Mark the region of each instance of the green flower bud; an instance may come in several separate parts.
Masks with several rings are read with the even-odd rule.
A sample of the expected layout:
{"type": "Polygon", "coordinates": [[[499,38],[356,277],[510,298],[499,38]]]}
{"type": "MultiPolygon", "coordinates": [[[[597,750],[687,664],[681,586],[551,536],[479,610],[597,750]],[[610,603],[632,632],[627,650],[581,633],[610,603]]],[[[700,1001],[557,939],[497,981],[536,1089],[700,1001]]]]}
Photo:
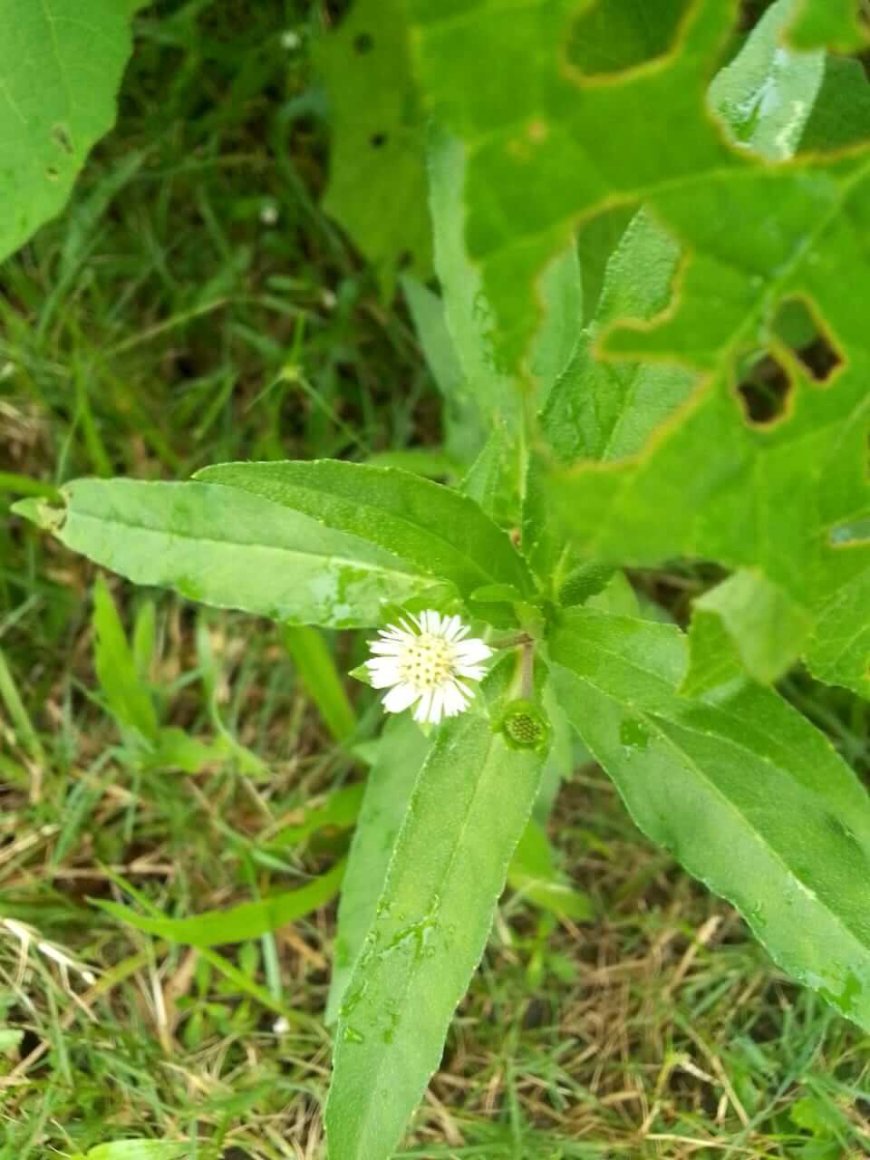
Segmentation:
{"type": "Polygon", "coordinates": [[[525,699],[517,699],[508,705],[498,722],[497,727],[510,747],[515,749],[542,752],[549,747],[551,731],[549,721],[532,701],[525,699]]]}

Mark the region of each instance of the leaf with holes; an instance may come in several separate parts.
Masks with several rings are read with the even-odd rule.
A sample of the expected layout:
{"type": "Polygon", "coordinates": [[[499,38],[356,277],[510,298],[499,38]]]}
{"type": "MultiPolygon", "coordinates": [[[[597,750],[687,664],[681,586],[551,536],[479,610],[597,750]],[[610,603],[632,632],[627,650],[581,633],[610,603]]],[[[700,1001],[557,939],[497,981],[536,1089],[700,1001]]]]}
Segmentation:
{"type": "Polygon", "coordinates": [[[685,555],[760,570],[812,623],[803,654],[818,677],[868,693],[870,543],[856,529],[870,506],[865,467],[869,354],[860,288],[870,277],[866,248],[856,243],[869,229],[870,157],[866,149],[778,161],[799,136],[822,80],[819,56],[789,58],[779,39],[797,0],[780,0],[738,63],[721,74],[708,98],[707,78],[720,60],[735,8],[728,0],[688,3],[672,44],[655,62],[602,78],[585,73],[582,59],[574,60],[570,6],[507,8],[505,4],[472,5],[449,17],[432,0],[410,0],[422,78],[433,108],[464,140],[467,243],[493,311],[498,353],[510,366],[521,367],[529,352],[540,300],[539,277],[577,225],[617,202],[639,201],[681,254],[667,302],[651,313],[625,303],[592,336],[586,364],[604,358],[602,409],[586,397],[554,436],[560,455],[607,455],[609,434],[633,419],[642,428],[614,462],[581,461],[553,471],[549,509],[560,513],[565,530],[589,560],[647,566],[685,555]],[[659,416],[619,411],[620,365],[643,365],[643,377],[688,372],[699,385],[681,401],[663,389],[648,392],[659,416]],[[785,303],[803,301],[833,356],[822,376],[782,339],[777,328],[785,303]],[[503,66],[485,87],[472,82],[471,69],[485,50],[497,51],[503,66]],[[707,109],[718,100],[733,140],[730,145],[707,109]],[[619,134],[601,133],[602,125],[620,125],[619,134]]]}
{"type": "Polygon", "coordinates": [[[3,158],[0,167],[0,199],[4,207],[0,220],[0,261],[16,250],[45,222],[61,211],[92,146],[113,126],[116,113],[115,98],[132,45],[130,17],[136,5],[115,0],[92,0],[85,6],[78,0],[0,0],[0,139],[3,143],[3,158]]]}
{"type": "Polygon", "coordinates": [[[384,292],[391,294],[398,269],[410,266],[418,277],[427,278],[431,268],[431,243],[427,211],[423,128],[417,110],[417,98],[410,71],[407,29],[399,0],[358,0],[339,26],[321,41],[314,55],[328,95],[332,141],[329,184],[322,206],[335,218],[378,272],[384,292]]]}

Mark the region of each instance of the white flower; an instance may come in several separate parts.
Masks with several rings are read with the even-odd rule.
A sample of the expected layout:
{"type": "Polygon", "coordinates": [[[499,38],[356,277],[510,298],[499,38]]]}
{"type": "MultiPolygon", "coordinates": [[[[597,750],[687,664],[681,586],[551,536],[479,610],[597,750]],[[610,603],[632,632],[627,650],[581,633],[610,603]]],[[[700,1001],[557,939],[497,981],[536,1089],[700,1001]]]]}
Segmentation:
{"type": "Polygon", "coordinates": [[[473,695],[472,683],[480,680],[485,674],[483,663],[491,657],[493,650],[480,638],[468,638],[469,629],[458,616],[443,616],[433,610],[426,610],[382,631],[371,645],[372,658],[366,664],[374,688],[389,690],[382,701],[385,710],[396,714],[416,704],[414,718],[419,722],[439,723],[442,718],[455,716],[466,709],[473,695]]]}

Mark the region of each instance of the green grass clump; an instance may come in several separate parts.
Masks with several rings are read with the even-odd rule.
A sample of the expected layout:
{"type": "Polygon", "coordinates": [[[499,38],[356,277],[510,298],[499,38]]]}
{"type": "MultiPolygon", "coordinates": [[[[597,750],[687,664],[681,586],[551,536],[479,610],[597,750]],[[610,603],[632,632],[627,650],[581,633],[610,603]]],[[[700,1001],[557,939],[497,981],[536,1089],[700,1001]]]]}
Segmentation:
{"type": "MultiPolygon", "coordinates": [[[[330,1039],[323,1017],[335,916],[331,906],[251,941],[199,950],[141,933],[93,904],[106,899],[181,917],[301,886],[335,863],[347,845],[363,763],[343,742],[353,727],[365,737],[367,700],[350,706],[333,676],[359,662],[358,642],[280,632],[275,626],[112,585],[121,621],[97,646],[91,600],[95,572],[6,514],[7,501],[26,493],[51,495],[66,478],[89,473],[181,478],[208,462],[248,457],[355,456],[438,443],[438,404],[403,310],[380,300],[375,282],[318,207],[328,154],[322,97],[310,71],[309,44],[325,12],[286,0],[158,3],[142,13],[117,131],[92,159],[68,210],[0,271],[0,1088],[1,1160],[41,1160],[129,1137],[188,1141],[185,1154],[203,1160],[320,1158],[330,1039]]],[[[558,798],[552,831],[575,883],[593,898],[598,918],[583,926],[534,911],[516,895],[506,898],[484,964],[456,1018],[443,1063],[403,1154],[420,1158],[781,1157],[824,1160],[865,1154],[870,1096],[867,1038],[774,970],[735,916],[640,839],[604,776],[585,765],[558,798]]],[[[857,765],[867,761],[867,707],[797,676],[786,691],[857,765]]],[[[680,576],[673,612],[697,578],[680,576]]]]}

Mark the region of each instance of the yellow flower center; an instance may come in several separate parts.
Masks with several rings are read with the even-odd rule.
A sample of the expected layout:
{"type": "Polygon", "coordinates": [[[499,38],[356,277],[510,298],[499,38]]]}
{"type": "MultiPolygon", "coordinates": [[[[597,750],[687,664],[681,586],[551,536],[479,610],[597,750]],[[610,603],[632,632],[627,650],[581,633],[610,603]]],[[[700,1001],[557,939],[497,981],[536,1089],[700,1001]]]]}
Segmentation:
{"type": "Polygon", "coordinates": [[[432,691],[440,686],[452,676],[454,659],[452,645],[442,638],[424,632],[407,644],[399,662],[399,671],[402,680],[421,690],[432,691]]]}

